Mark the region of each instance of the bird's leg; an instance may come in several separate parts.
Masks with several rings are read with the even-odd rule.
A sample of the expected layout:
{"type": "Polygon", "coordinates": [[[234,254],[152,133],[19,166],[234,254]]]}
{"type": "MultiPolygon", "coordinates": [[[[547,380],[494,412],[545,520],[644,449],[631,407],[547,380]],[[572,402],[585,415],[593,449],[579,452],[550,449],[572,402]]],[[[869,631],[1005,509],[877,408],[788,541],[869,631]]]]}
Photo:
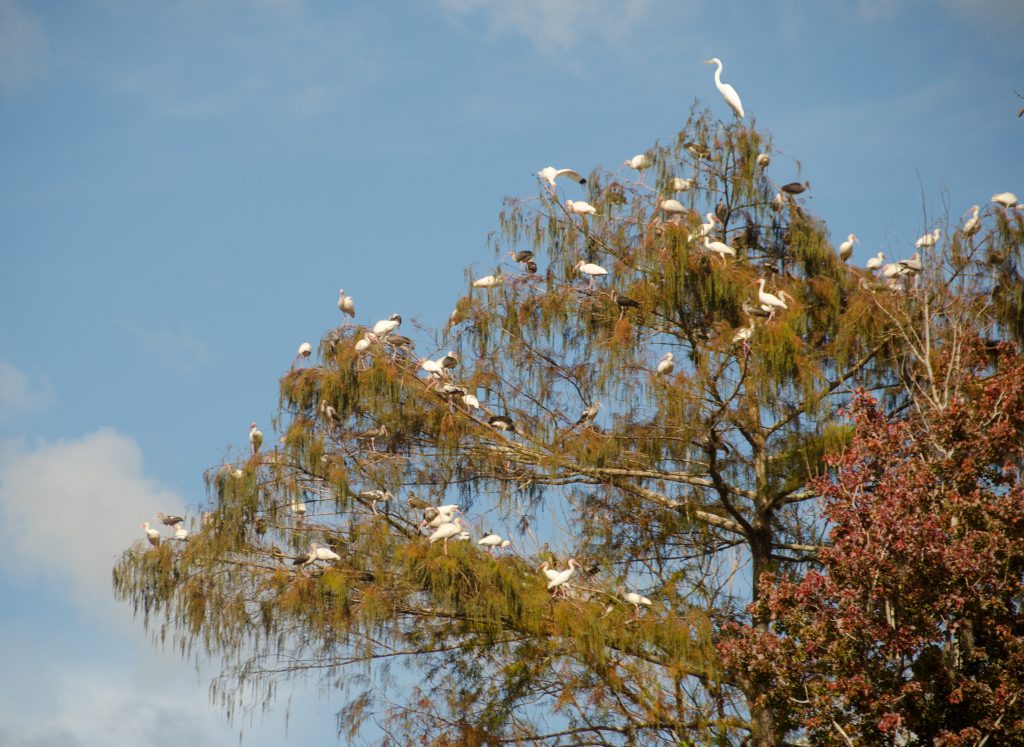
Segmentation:
{"type": "Polygon", "coordinates": [[[445,538],[444,541],[444,555],[447,556],[447,538],[445,538]]]}

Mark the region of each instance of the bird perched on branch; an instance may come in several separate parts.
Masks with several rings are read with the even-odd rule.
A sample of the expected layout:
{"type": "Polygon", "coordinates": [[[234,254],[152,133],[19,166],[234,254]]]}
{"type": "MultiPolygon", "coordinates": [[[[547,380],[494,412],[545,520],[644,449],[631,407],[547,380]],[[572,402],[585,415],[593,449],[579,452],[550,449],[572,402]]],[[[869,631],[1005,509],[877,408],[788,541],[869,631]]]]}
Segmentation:
{"type": "Polygon", "coordinates": [[[372,332],[377,338],[382,337],[396,330],[401,325],[402,317],[396,313],[389,316],[387,319],[378,321],[373,327],[372,332]]]}
{"type": "Polygon", "coordinates": [[[787,194],[794,195],[800,194],[809,189],[809,181],[802,182],[804,183],[794,182],[788,183],[779,188],[781,191],[787,194]]]}
{"type": "Polygon", "coordinates": [[[848,235],[847,240],[840,245],[839,254],[841,261],[846,262],[852,255],[854,243],[859,243],[859,241],[855,234],[852,233],[848,235]]]}
{"type": "Polygon", "coordinates": [[[572,179],[581,185],[586,184],[586,179],[581,176],[577,171],[567,168],[557,169],[551,166],[548,166],[537,172],[538,177],[546,181],[548,186],[549,191],[553,191],[556,186],[556,182],[557,178],[564,177],[572,179]]]}
{"type": "Polygon", "coordinates": [[[669,375],[674,369],[674,354],[671,352],[666,352],[662,357],[657,365],[656,370],[657,374],[662,375],[669,375]]]}
{"type": "Polygon", "coordinates": [[[574,427],[582,426],[586,427],[590,425],[596,417],[601,406],[600,402],[595,402],[584,410],[579,420],[575,423],[574,427]]]}
{"type": "Polygon", "coordinates": [[[355,314],[355,307],[354,300],[350,296],[346,296],[344,290],[340,289],[339,294],[338,307],[341,312],[349,316],[354,318],[355,314]]]}
{"type": "Polygon", "coordinates": [[[716,70],[714,76],[715,84],[718,90],[735,115],[741,120],[744,116],[744,110],[739,96],[734,87],[727,83],[722,83],[721,76],[723,64],[719,58],[715,57],[705,61],[705,64],[712,64],[716,65],[716,70]]]}
{"type": "Polygon", "coordinates": [[[184,518],[177,515],[165,515],[159,512],[154,516],[165,525],[170,527],[184,522],[184,518]]]}
{"type": "Polygon", "coordinates": [[[143,522],[141,525],[151,546],[158,547],[160,543],[161,536],[159,531],[155,528],[151,528],[149,522],[143,522]]]}
{"type": "Polygon", "coordinates": [[[263,439],[263,433],[257,428],[257,424],[253,422],[250,427],[249,439],[252,454],[255,455],[259,452],[263,439]]]}
{"type": "Polygon", "coordinates": [[[375,452],[375,439],[382,438],[388,435],[388,431],[385,425],[381,424],[377,426],[356,434],[355,438],[358,440],[369,440],[371,445],[371,450],[375,452]]]}

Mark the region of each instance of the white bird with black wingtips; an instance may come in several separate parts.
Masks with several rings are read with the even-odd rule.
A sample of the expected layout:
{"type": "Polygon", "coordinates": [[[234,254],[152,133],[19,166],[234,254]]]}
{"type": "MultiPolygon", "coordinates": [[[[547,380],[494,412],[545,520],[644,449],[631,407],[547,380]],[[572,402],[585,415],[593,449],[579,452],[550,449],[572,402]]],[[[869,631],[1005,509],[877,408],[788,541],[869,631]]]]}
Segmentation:
{"type": "Polygon", "coordinates": [[[537,175],[548,183],[549,189],[553,191],[556,186],[556,180],[561,177],[569,178],[581,185],[586,184],[586,179],[581,176],[577,171],[567,168],[557,169],[552,166],[547,166],[539,171],[537,175]]]}

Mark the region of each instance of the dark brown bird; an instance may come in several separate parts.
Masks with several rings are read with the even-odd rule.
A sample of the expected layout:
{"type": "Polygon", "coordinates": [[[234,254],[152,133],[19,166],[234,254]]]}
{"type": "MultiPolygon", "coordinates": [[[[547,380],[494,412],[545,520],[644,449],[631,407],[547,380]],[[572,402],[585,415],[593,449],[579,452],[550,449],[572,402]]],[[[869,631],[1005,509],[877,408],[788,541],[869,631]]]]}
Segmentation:
{"type": "Polygon", "coordinates": [[[780,188],[782,192],[793,195],[801,194],[809,188],[809,182],[807,181],[802,183],[796,182],[792,182],[784,185],[780,188]]]}
{"type": "Polygon", "coordinates": [[[641,304],[636,300],[620,294],[618,292],[614,292],[614,302],[618,305],[620,312],[619,318],[622,318],[627,308],[640,308],[641,304]]]}
{"type": "Polygon", "coordinates": [[[534,253],[528,250],[523,250],[518,252],[509,252],[509,256],[513,258],[517,263],[524,264],[533,259],[534,253]]]}

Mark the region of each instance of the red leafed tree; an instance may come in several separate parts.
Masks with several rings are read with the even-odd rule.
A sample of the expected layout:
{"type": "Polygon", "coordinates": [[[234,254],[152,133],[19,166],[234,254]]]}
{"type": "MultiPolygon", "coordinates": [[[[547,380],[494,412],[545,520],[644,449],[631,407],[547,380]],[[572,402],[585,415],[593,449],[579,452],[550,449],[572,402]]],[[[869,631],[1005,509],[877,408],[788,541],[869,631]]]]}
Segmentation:
{"type": "Polygon", "coordinates": [[[959,379],[959,394],[943,409],[911,408],[902,416],[886,415],[866,394],[856,398],[849,412],[856,430],[848,449],[829,460],[829,475],[817,481],[826,517],[832,525],[830,546],[819,551],[820,566],[799,577],[762,576],[763,596],[752,606],[753,626],[732,626],[718,648],[739,679],[762,687],[763,699],[792,741],[821,745],[963,745],[1024,744],[1024,488],[1020,473],[1024,451],[1024,359],[1008,350],[986,351],[979,343],[967,357],[945,364],[944,376],[959,379]]]}

